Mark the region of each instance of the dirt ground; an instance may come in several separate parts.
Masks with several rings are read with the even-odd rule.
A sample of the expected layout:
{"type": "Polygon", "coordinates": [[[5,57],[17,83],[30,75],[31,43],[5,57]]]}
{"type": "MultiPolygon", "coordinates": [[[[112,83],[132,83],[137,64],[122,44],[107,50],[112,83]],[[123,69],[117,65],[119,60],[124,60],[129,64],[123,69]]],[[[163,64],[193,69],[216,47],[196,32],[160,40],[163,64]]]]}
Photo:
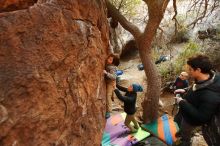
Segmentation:
{"type": "MultiPolygon", "coordinates": [[[[137,55],[137,57],[131,60],[127,61],[121,61],[120,65],[118,68],[124,71],[123,75],[119,76],[120,78],[120,85],[127,87],[131,84],[134,83],[138,83],[142,85],[142,86],[146,88],[146,79],[145,72],[143,71],[139,71],[137,67],[139,63],[140,65],[141,63],[140,59],[137,55]]],[[[174,113],[172,113],[174,101],[173,97],[175,96],[171,93],[167,92],[161,92],[161,96],[160,99],[163,103],[163,107],[160,107],[160,115],[167,113],[171,116],[177,112],[174,109],[174,113]]],[[[142,102],[144,98],[144,93],[138,93],[137,104],[136,103],[137,109],[136,116],[139,122],[141,122],[142,112],[143,111],[141,105],[142,102]]],[[[192,146],[207,146],[207,145],[203,138],[201,134],[201,131],[199,131],[195,133],[193,138],[192,139],[193,143],[192,146]]],[[[118,97],[114,97],[115,100],[113,104],[113,113],[122,112],[123,110],[123,103],[116,98],[118,97]]]]}

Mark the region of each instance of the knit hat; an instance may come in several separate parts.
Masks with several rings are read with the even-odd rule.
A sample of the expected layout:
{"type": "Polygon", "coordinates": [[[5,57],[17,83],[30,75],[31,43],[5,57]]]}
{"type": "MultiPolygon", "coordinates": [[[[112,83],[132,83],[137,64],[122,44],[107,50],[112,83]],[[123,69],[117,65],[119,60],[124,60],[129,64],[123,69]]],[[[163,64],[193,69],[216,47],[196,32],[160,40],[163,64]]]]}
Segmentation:
{"type": "Polygon", "coordinates": [[[141,85],[137,84],[132,84],[133,90],[135,92],[143,92],[143,87],[141,85]]]}

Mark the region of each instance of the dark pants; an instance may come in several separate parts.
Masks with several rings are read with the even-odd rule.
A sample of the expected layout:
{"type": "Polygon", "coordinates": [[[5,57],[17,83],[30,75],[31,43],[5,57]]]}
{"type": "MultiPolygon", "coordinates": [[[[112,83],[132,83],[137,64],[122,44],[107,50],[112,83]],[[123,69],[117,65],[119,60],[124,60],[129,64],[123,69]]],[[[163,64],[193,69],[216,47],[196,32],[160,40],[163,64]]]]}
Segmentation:
{"type": "MultiPolygon", "coordinates": [[[[220,124],[220,123],[212,123],[210,124],[209,122],[209,125],[206,125],[206,124],[202,126],[202,133],[205,140],[208,145],[209,146],[220,146],[220,129],[214,125],[219,124],[220,124]]],[[[192,132],[195,127],[186,122],[182,117],[182,120],[180,130],[181,134],[180,132],[182,138],[182,142],[181,146],[190,146],[191,144],[191,142],[192,132]]],[[[211,122],[215,122],[214,120],[211,122]]]]}
{"type": "Polygon", "coordinates": [[[180,112],[180,110],[174,117],[174,121],[176,122],[179,127],[181,126],[182,116],[180,112]]]}
{"type": "Polygon", "coordinates": [[[190,146],[191,144],[191,142],[192,132],[195,127],[186,122],[182,117],[182,119],[180,129],[181,134],[180,132],[180,134],[182,138],[181,141],[182,141],[181,146],[190,146]]]}
{"type": "Polygon", "coordinates": [[[204,138],[208,145],[209,146],[220,146],[220,127],[219,129],[220,125],[219,120],[216,119],[216,117],[213,117],[213,118],[208,125],[203,125],[202,129],[203,135],[204,138]]]}
{"type": "Polygon", "coordinates": [[[139,127],[139,126],[135,118],[134,114],[132,115],[128,115],[127,113],[125,120],[125,124],[131,131],[132,132],[137,131],[139,127]],[[133,122],[134,126],[134,127],[129,124],[132,122],[133,122]]]}

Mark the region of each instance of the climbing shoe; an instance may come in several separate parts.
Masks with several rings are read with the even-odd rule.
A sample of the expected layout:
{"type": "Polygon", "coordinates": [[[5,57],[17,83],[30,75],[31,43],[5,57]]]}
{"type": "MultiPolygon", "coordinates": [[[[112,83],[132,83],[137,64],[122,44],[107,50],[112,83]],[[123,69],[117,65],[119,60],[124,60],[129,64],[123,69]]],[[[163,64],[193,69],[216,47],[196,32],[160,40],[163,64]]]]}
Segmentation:
{"type": "Polygon", "coordinates": [[[134,128],[132,128],[131,130],[130,128],[130,133],[136,133],[138,130],[134,128]]]}

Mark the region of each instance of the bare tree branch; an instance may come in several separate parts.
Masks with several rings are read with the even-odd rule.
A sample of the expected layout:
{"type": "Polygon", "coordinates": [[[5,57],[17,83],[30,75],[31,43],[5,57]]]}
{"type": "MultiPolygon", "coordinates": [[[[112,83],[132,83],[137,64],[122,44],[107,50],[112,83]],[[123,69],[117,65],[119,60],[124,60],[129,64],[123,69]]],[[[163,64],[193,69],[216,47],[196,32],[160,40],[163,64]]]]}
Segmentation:
{"type": "Polygon", "coordinates": [[[174,15],[172,19],[173,20],[175,21],[175,36],[176,34],[178,30],[179,29],[177,29],[179,24],[176,18],[177,14],[178,14],[177,9],[176,0],[173,0],[173,6],[175,14],[174,15]]]}
{"type": "Polygon", "coordinates": [[[205,0],[205,4],[203,14],[202,12],[202,16],[201,16],[196,19],[191,23],[186,26],[189,27],[192,25],[194,26],[192,27],[193,29],[199,20],[201,21],[206,15],[208,7],[208,0],[205,0]]]}
{"type": "Polygon", "coordinates": [[[123,4],[124,0],[121,0],[121,1],[118,7],[118,11],[120,12],[120,10],[123,6],[123,4]]]}
{"type": "Polygon", "coordinates": [[[172,20],[176,20],[177,13],[177,9],[176,0],[173,0],[173,6],[175,14],[174,15],[172,19],[172,20]]]}
{"type": "Polygon", "coordinates": [[[214,3],[211,7],[210,13],[207,15],[207,17],[211,15],[219,6],[220,1],[214,1],[214,3]]]}
{"type": "Polygon", "coordinates": [[[159,38],[161,40],[162,40],[164,32],[164,29],[163,31],[162,27],[157,28],[161,31],[159,38]]]}
{"type": "Polygon", "coordinates": [[[123,0],[121,0],[120,4],[119,5],[118,10],[120,10],[121,6],[122,8],[123,0]]]}
{"type": "Polygon", "coordinates": [[[156,8],[158,11],[158,13],[151,14],[153,13],[150,13],[155,11],[151,10],[147,10],[149,11],[149,15],[158,16],[160,17],[163,16],[164,13],[166,9],[167,5],[169,1],[170,0],[165,0],[158,2],[157,2],[154,0],[142,0],[148,5],[148,9],[152,9],[150,8],[155,9],[156,8]],[[158,7],[155,7],[156,5],[158,7]],[[158,4],[155,4],[156,3],[158,4]]]}
{"type": "Polygon", "coordinates": [[[139,37],[141,34],[141,32],[138,27],[137,27],[127,20],[123,15],[119,13],[117,9],[116,9],[114,5],[113,5],[107,0],[106,2],[109,15],[114,19],[114,20],[119,21],[123,28],[130,32],[134,37],[135,39],[139,37]]]}

